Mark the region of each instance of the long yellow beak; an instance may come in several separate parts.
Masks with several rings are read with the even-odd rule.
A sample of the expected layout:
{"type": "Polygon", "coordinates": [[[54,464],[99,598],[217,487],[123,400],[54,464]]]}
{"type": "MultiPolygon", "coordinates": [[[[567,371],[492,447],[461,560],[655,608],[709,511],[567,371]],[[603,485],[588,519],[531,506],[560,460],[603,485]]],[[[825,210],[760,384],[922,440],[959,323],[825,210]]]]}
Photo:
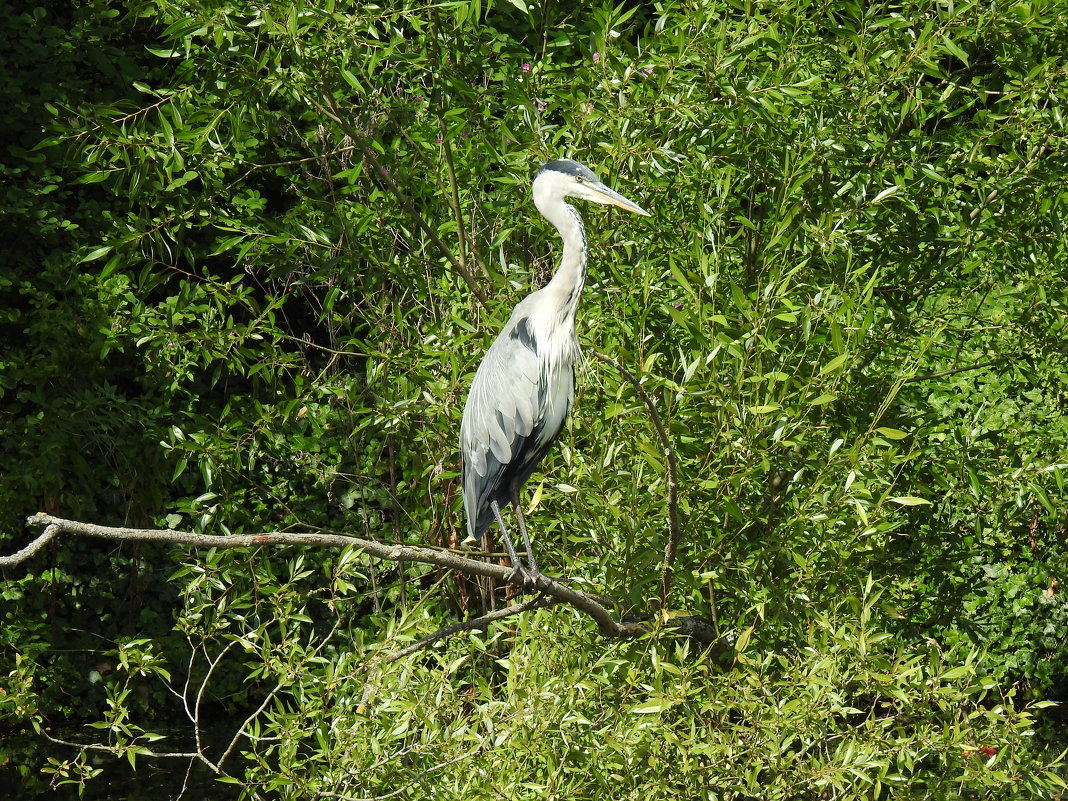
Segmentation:
{"type": "Polygon", "coordinates": [[[631,212],[646,216],[652,215],[633,202],[608,187],[602,183],[598,183],[590,186],[596,193],[600,197],[596,198],[588,198],[605,205],[612,205],[631,212]]]}

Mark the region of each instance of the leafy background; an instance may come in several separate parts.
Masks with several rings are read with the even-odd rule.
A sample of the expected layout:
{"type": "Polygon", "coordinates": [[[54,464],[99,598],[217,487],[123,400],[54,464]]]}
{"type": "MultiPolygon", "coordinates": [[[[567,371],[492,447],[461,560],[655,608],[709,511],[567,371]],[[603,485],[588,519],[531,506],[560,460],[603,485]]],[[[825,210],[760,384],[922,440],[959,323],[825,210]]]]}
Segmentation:
{"type": "MultiPolygon", "coordinates": [[[[11,8],[5,28],[0,343],[0,541],[10,553],[28,538],[22,519],[36,509],[92,522],[228,533],[319,527],[391,541],[453,546],[462,527],[456,437],[466,388],[481,353],[518,298],[552,274],[558,240],[529,203],[529,180],[541,160],[573,155],[655,214],[649,221],[583,207],[594,255],[580,318],[583,345],[620,359],[658,403],[679,461],[682,538],[670,608],[708,616],[731,653],[717,661],[664,631],[637,642],[603,642],[577,614],[556,607],[387,665],[382,654],[482,608],[473,587],[428,569],[387,570],[349,552],[202,553],[69,539],[3,577],[0,716],[10,728],[90,722],[132,762],[145,755],[137,734],[182,716],[181,687],[202,688],[204,719],[246,720],[253,735],[225,767],[230,781],[265,798],[436,792],[448,797],[1053,798],[1064,792],[1060,701],[1068,691],[1064,472],[1068,465],[1065,239],[1068,12],[1058,2],[678,2],[593,5],[488,1],[223,5],[162,0],[11,8]]],[[[527,491],[540,556],[549,572],[574,577],[643,611],[655,596],[667,529],[664,455],[642,404],[611,365],[588,359],[569,426],[527,491]]],[[[75,750],[45,765],[21,754],[14,765],[27,786],[82,782],[100,769],[75,750]]]]}

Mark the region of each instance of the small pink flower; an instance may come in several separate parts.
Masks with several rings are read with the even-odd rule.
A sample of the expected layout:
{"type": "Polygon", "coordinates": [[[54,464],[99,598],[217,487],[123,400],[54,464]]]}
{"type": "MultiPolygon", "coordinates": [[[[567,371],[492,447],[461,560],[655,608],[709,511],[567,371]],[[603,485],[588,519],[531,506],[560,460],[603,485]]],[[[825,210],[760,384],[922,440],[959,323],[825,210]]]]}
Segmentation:
{"type": "Polygon", "coordinates": [[[642,73],[647,76],[651,74],[652,74],[653,70],[651,67],[647,67],[642,69],[642,73]]]}
{"type": "Polygon", "coordinates": [[[525,61],[521,66],[521,71],[524,73],[529,73],[532,68],[531,64],[525,61]]]}
{"type": "Polygon", "coordinates": [[[592,55],[592,60],[595,64],[599,62],[600,58],[600,53],[595,51],[592,55]]]}
{"type": "Polygon", "coordinates": [[[547,101],[540,100],[536,102],[537,112],[543,112],[547,105],[547,101]]]}

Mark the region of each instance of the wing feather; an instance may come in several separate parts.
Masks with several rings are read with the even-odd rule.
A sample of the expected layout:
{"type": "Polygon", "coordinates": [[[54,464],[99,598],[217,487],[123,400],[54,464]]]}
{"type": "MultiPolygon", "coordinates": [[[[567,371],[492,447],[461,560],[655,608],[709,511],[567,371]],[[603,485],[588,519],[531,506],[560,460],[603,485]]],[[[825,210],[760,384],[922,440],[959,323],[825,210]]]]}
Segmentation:
{"type": "Polygon", "coordinates": [[[469,537],[479,537],[493,518],[488,503],[499,494],[504,499],[507,492],[502,480],[507,472],[528,472],[522,457],[533,446],[540,451],[539,460],[548,444],[535,435],[541,426],[547,406],[547,385],[535,330],[521,304],[487,352],[477,370],[466,403],[461,428],[464,498],[468,516],[469,537]]]}
{"type": "MultiPolygon", "coordinates": [[[[466,404],[461,429],[461,446],[464,454],[473,456],[475,466],[482,467],[477,452],[490,450],[502,464],[509,464],[517,452],[515,446],[518,438],[529,436],[543,411],[539,399],[539,382],[541,370],[537,354],[520,340],[509,337],[507,327],[487,352],[476,373],[466,404]]],[[[484,474],[484,469],[478,469],[479,474],[484,474]]]]}

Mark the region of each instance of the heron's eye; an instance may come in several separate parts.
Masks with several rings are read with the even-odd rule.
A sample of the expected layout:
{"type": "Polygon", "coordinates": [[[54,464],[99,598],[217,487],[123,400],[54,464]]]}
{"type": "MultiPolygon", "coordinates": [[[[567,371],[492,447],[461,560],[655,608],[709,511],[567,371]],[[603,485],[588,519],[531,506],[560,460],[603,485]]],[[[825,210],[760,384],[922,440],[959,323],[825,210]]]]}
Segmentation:
{"type": "Polygon", "coordinates": [[[580,176],[576,176],[575,179],[577,183],[581,184],[585,182],[584,178],[580,176]]]}

